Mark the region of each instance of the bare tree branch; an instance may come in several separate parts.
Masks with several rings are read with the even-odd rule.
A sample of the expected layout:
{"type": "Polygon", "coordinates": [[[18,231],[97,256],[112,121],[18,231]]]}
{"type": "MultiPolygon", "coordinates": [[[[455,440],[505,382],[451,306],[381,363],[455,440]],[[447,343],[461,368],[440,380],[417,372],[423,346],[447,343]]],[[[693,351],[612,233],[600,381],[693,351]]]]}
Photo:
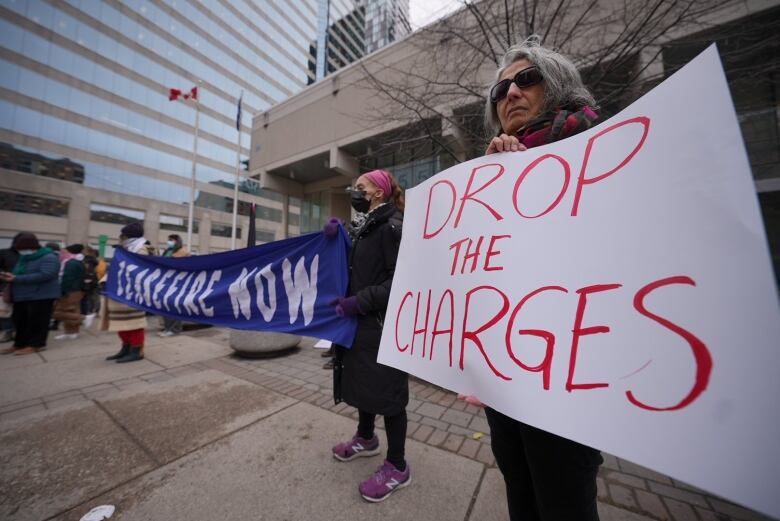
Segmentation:
{"type": "MultiPolygon", "coordinates": [[[[361,62],[367,85],[383,102],[366,117],[367,123],[393,123],[398,129],[376,146],[386,150],[404,152],[405,148],[418,148],[426,139],[432,148],[457,161],[482,153],[486,138],[482,124],[486,90],[506,48],[533,33],[541,34],[543,44],[553,47],[571,58],[580,69],[586,84],[609,110],[617,110],[660,80],[667,65],[666,50],[675,47],[673,35],[696,34],[713,30],[712,13],[720,9],[741,6],[742,0],[561,0],[461,0],[464,7],[454,15],[429,26],[411,36],[408,43],[417,51],[413,58],[371,73],[377,68],[361,62]],[[663,54],[663,68],[655,66],[663,54]]],[[[742,46],[739,50],[749,57],[761,52],[768,39],[764,36],[742,46]]],[[[780,58],[773,56],[766,61],[773,70],[780,71],[780,58]]],[[[780,32],[770,38],[772,48],[780,48],[780,32]]],[[[765,77],[766,71],[749,70],[744,76],[765,77]]],[[[739,32],[740,26],[728,29],[739,32]]],[[[717,38],[713,32],[707,39],[717,38]]]]}

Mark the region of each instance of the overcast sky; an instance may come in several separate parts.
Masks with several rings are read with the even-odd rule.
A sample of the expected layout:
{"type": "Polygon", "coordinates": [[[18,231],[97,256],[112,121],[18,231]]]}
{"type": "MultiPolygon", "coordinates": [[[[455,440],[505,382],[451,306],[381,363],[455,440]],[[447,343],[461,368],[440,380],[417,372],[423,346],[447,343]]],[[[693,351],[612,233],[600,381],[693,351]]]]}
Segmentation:
{"type": "Polygon", "coordinates": [[[410,0],[410,22],[413,30],[418,29],[456,10],[464,4],[459,0],[410,0]]]}

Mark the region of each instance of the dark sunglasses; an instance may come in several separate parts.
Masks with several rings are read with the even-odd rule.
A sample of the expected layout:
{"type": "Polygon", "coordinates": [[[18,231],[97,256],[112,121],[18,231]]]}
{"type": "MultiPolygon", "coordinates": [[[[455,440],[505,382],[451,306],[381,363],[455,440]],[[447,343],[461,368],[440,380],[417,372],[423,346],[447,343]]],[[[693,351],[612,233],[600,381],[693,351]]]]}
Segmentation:
{"type": "Polygon", "coordinates": [[[536,66],[531,66],[518,72],[513,78],[501,80],[493,86],[490,92],[490,101],[495,104],[506,96],[511,85],[513,83],[522,89],[538,84],[543,80],[543,76],[536,66]]]}

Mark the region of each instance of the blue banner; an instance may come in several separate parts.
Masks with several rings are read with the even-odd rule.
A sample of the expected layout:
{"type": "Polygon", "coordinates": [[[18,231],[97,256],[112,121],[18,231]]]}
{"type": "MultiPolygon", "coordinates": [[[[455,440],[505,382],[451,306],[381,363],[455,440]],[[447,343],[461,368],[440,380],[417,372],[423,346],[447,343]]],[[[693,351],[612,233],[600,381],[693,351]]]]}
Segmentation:
{"type": "Polygon", "coordinates": [[[344,230],[340,227],[338,236],[330,238],[319,232],[244,249],[208,255],[179,258],[146,256],[116,249],[107,277],[106,294],[112,299],[155,314],[183,320],[241,329],[274,331],[323,338],[345,346],[351,346],[357,323],[356,319],[338,317],[329,301],[346,294],[348,283],[348,257],[349,241],[344,230]]]}

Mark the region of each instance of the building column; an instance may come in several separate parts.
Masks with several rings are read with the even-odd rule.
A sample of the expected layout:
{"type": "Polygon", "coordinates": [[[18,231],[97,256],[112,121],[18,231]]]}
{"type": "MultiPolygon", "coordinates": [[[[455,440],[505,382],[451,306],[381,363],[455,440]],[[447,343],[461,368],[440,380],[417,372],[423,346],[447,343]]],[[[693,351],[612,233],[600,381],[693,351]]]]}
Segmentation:
{"type": "Polygon", "coordinates": [[[464,134],[463,129],[451,122],[456,118],[452,107],[445,108],[445,117],[441,117],[441,131],[442,137],[448,140],[448,145],[453,151],[459,161],[462,162],[466,160],[469,147],[468,143],[468,139],[464,134]]]}
{"type": "Polygon", "coordinates": [[[289,195],[285,194],[282,197],[282,213],[281,228],[280,233],[275,234],[277,240],[289,238],[288,222],[289,224],[289,195]]]}
{"type": "Polygon", "coordinates": [[[144,228],[145,236],[156,250],[159,246],[160,216],[159,204],[150,202],[149,206],[145,210],[144,228]]]}
{"type": "Polygon", "coordinates": [[[78,243],[87,244],[89,240],[90,206],[90,199],[85,190],[80,189],[74,191],[69,203],[66,241],[66,245],[78,243]]]}
{"type": "Polygon", "coordinates": [[[347,223],[349,223],[351,219],[351,203],[349,194],[345,192],[330,192],[329,197],[330,215],[340,219],[347,223]]]}
{"type": "Polygon", "coordinates": [[[211,217],[209,212],[202,212],[199,219],[199,231],[198,236],[199,240],[198,249],[198,254],[204,255],[209,253],[211,232],[211,217]]]}
{"type": "Polygon", "coordinates": [[[355,178],[360,175],[358,159],[336,146],[330,147],[329,154],[328,165],[331,170],[348,178],[355,178]]]}

